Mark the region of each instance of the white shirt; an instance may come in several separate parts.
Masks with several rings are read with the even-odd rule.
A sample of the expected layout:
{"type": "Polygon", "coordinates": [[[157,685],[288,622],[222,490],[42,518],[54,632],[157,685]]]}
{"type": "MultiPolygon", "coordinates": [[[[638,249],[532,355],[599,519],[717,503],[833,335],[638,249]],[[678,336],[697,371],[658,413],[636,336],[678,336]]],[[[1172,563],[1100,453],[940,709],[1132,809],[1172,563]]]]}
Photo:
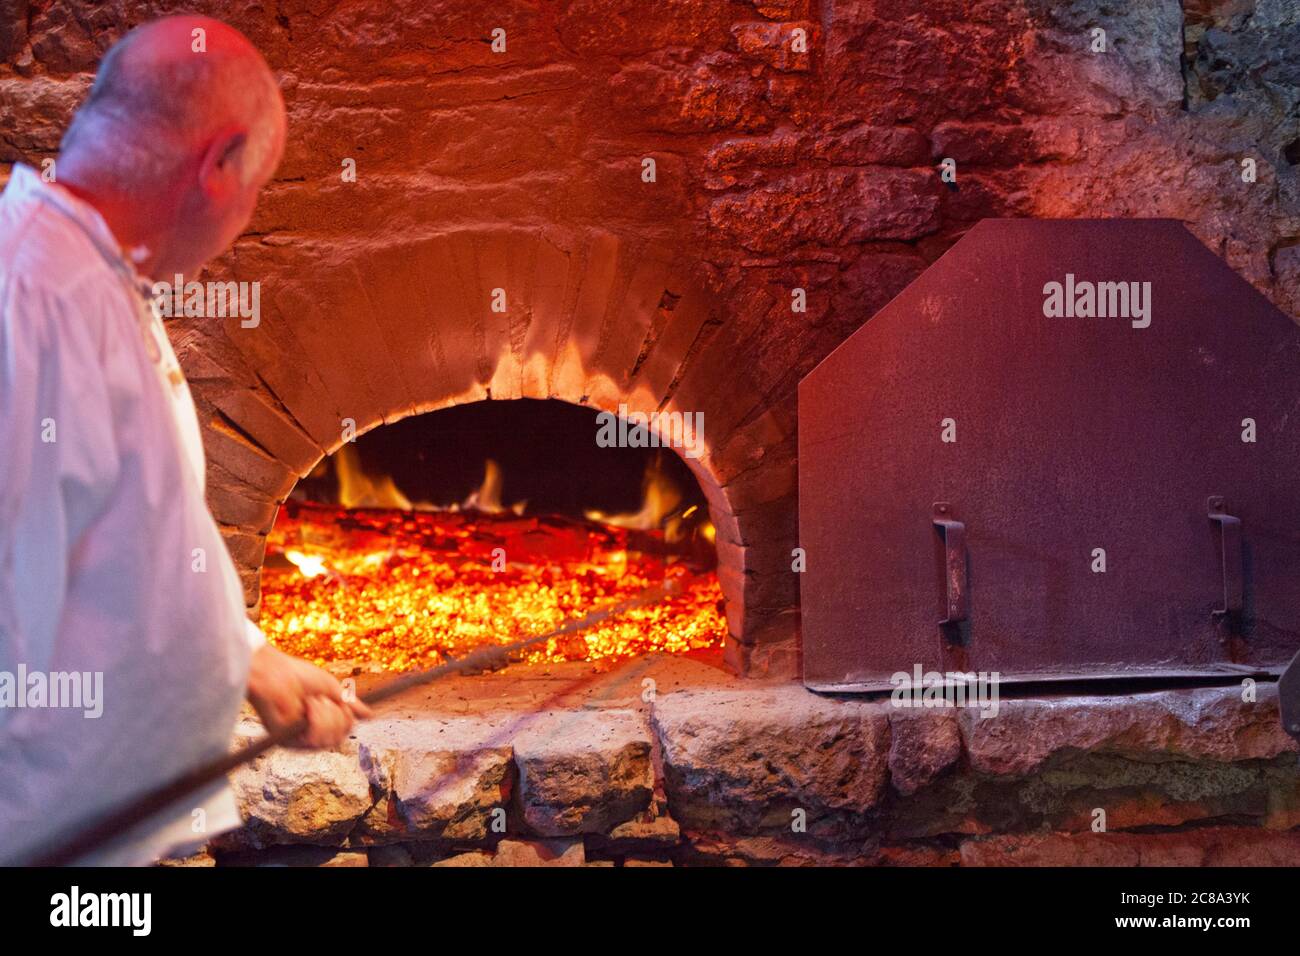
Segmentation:
{"type": "MultiPolygon", "coordinates": [[[[146,299],[148,286],[124,256],[105,222],[91,206],[19,164],[0,199],[0,679],[5,674],[102,673],[102,715],[95,719],[71,708],[0,706],[0,861],[53,845],[70,829],[227,751],[246,686],[250,649],[263,639],[246,616],[239,577],[206,503],[204,458],[195,406],[165,331],[146,299]]],[[[196,845],[240,823],[232,792],[224,782],[180,802],[82,862],[140,865],[182,844],[196,845]]]]}

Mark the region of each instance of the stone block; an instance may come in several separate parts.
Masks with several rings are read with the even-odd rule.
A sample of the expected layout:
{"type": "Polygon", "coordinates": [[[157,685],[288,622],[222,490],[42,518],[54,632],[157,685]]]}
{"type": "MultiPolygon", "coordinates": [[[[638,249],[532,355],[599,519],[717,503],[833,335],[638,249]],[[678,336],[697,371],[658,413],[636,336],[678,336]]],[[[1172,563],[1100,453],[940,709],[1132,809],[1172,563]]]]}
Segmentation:
{"type": "MultiPolygon", "coordinates": [[[[245,826],[240,830],[218,837],[216,843],[221,847],[257,848],[286,843],[340,844],[371,808],[372,802],[368,781],[358,765],[355,747],[329,751],[312,751],[276,748],[234,771],[229,777],[245,826]]],[[[236,726],[235,741],[241,744],[262,736],[261,724],[247,719],[236,726]]]]}
{"type": "Polygon", "coordinates": [[[525,822],[532,831],[544,836],[563,836],[584,833],[606,833],[648,808],[654,789],[650,731],[633,711],[599,709],[545,713],[528,720],[514,739],[515,759],[519,769],[519,799],[525,822]]]}
{"type": "Polygon", "coordinates": [[[867,814],[876,808],[884,794],[888,773],[888,712],[879,704],[857,700],[837,700],[819,696],[796,684],[756,685],[742,690],[680,691],[659,696],[653,705],[653,725],[661,743],[666,790],[674,819],[687,828],[717,829],[739,834],[782,831],[789,834],[802,816],[809,834],[848,835],[867,831],[867,814]]]}
{"type": "Polygon", "coordinates": [[[366,818],[362,834],[368,842],[394,842],[413,838],[482,840],[488,837],[496,820],[502,821],[513,785],[512,752],[508,736],[490,721],[473,717],[411,717],[369,721],[358,728],[359,768],[378,797],[374,809],[366,818]]]}

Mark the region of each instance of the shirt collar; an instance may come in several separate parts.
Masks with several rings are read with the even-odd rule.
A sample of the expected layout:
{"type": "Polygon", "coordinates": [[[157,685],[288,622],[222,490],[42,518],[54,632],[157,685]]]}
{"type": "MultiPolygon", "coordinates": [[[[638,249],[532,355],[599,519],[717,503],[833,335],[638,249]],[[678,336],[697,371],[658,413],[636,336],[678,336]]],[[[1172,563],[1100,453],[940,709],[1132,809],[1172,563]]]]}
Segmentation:
{"type": "Polygon", "coordinates": [[[56,183],[46,181],[32,167],[18,162],[13,166],[10,179],[4,191],[4,198],[13,201],[37,201],[50,205],[79,226],[110,265],[125,275],[137,287],[149,285],[148,281],[137,272],[133,264],[125,254],[101,214],[91,205],[56,183]]]}

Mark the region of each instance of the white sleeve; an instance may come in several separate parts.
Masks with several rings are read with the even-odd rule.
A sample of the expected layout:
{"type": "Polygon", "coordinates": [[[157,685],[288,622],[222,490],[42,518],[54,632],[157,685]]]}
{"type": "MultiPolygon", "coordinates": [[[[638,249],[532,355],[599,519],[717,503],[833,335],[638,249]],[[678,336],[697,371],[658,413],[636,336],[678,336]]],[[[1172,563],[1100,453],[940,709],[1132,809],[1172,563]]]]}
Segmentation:
{"type": "Polygon", "coordinates": [[[246,619],[246,636],[250,647],[255,651],[267,643],[265,636],[258,625],[250,619],[246,619]]]}

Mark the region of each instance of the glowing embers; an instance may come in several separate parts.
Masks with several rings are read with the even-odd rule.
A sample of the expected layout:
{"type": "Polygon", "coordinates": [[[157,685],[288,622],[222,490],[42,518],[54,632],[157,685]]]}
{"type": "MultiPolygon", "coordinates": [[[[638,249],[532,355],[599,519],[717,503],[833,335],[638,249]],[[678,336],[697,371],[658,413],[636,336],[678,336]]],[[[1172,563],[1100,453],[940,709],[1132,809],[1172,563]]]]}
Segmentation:
{"type": "Polygon", "coordinates": [[[318,663],[345,661],[397,671],[432,666],[486,644],[505,644],[546,631],[604,604],[626,599],[669,576],[684,576],[689,583],[682,594],[546,645],[529,654],[528,662],[619,659],[654,651],[676,653],[719,646],[726,630],[716,578],[697,557],[675,553],[660,531],[639,531],[561,517],[379,509],[349,510],[337,507],[287,502],[269,536],[263,578],[261,624],[269,639],[280,648],[318,663]]]}

